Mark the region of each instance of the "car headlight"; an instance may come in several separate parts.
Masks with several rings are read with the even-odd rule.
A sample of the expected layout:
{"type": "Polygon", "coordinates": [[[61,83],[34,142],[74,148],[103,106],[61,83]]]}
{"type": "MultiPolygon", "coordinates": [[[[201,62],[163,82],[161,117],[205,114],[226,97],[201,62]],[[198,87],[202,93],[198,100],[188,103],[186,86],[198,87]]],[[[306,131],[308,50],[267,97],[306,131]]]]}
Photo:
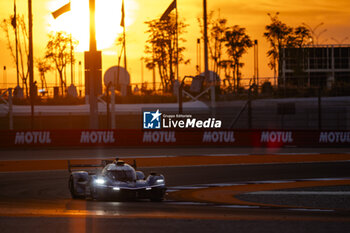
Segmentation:
{"type": "Polygon", "coordinates": [[[114,187],[113,190],[116,191],[120,191],[120,188],[118,187],[114,187]]]}
{"type": "Polygon", "coordinates": [[[156,182],[159,184],[164,183],[164,179],[158,179],[156,182]]]}
{"type": "Polygon", "coordinates": [[[105,184],[106,181],[104,179],[100,178],[99,178],[95,180],[95,183],[99,185],[101,185],[105,184]]]}

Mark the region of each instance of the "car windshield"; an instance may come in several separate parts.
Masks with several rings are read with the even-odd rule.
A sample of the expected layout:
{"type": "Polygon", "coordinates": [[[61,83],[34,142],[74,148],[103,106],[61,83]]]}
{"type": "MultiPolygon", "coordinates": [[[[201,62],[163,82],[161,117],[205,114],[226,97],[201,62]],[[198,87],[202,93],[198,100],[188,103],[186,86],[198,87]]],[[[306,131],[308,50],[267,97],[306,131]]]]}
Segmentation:
{"type": "Polygon", "coordinates": [[[108,176],[112,179],[117,181],[126,182],[130,182],[136,180],[136,175],[134,171],[132,170],[114,170],[112,171],[108,171],[107,176],[108,176]]]}

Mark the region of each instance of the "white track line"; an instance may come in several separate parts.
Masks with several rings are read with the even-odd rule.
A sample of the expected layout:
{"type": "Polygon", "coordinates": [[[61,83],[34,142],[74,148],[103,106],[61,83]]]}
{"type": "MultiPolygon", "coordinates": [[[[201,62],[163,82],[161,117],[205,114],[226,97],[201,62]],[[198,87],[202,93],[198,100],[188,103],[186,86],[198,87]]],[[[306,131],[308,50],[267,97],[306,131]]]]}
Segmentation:
{"type": "MultiPolygon", "coordinates": [[[[285,180],[275,180],[255,181],[244,181],[240,182],[224,183],[201,184],[197,184],[180,186],[172,186],[168,187],[167,191],[171,192],[183,190],[200,189],[205,188],[222,187],[237,186],[241,185],[262,184],[274,184],[291,183],[307,181],[327,181],[346,180],[350,180],[350,177],[341,177],[337,178],[315,178],[305,179],[285,180]]],[[[255,193],[257,192],[253,192],[251,193],[255,193]]]]}
{"type": "Polygon", "coordinates": [[[350,191],[257,191],[259,192],[254,192],[244,193],[244,195],[286,195],[306,195],[329,196],[348,196],[350,195],[350,191]]]}
{"type": "Polygon", "coordinates": [[[256,206],[242,205],[218,205],[218,207],[231,208],[235,208],[250,209],[257,209],[261,208],[260,206],[256,206]]]}
{"type": "Polygon", "coordinates": [[[309,212],[333,212],[336,210],[328,209],[313,209],[297,208],[288,208],[285,210],[294,211],[309,212]]]}

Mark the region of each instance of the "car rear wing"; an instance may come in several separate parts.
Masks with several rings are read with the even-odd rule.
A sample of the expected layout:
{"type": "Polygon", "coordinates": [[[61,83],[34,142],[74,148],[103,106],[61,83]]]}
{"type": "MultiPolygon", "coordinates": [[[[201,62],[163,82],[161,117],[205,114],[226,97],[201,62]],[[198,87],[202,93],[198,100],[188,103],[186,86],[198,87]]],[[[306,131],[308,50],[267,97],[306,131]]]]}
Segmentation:
{"type": "MultiPolygon", "coordinates": [[[[72,168],[103,168],[107,165],[114,162],[113,160],[101,160],[101,163],[99,164],[71,164],[70,160],[68,160],[68,170],[71,174],[72,170],[72,168]]],[[[136,160],[133,160],[133,164],[131,165],[135,170],[137,167],[136,160]]],[[[121,161],[117,158],[117,161],[121,161]]]]}
{"type": "Polygon", "coordinates": [[[112,163],[114,161],[110,160],[101,160],[101,163],[99,164],[71,164],[71,161],[70,160],[66,161],[68,162],[68,170],[71,174],[72,170],[73,167],[73,169],[76,168],[101,168],[105,167],[108,164],[112,163]]]}

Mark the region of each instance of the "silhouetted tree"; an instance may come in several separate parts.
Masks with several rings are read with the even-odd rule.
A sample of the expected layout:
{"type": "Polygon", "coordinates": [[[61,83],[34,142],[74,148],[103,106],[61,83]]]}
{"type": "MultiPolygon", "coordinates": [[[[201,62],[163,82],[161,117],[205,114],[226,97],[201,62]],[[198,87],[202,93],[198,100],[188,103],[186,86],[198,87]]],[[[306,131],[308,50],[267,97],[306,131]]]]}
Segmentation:
{"type": "Polygon", "coordinates": [[[288,42],[288,38],[289,38],[293,30],[293,29],[278,19],[279,12],[278,12],[273,16],[268,13],[269,16],[271,20],[271,24],[265,26],[266,31],[263,36],[267,38],[267,39],[270,44],[270,50],[268,50],[267,54],[270,59],[270,61],[268,64],[270,68],[274,70],[274,77],[278,76],[277,75],[277,67],[279,59],[280,49],[284,46],[286,46],[288,42]]]}
{"type": "Polygon", "coordinates": [[[245,28],[242,28],[237,25],[231,27],[227,30],[225,34],[226,36],[225,40],[226,42],[225,46],[227,47],[227,53],[229,56],[234,62],[234,70],[233,79],[236,75],[236,86],[237,90],[239,89],[241,76],[240,69],[240,68],[244,66],[244,63],[240,62],[241,57],[246,53],[248,48],[252,47],[253,43],[249,36],[245,33],[245,28]]]}
{"type": "MultiPolygon", "coordinates": [[[[224,84],[225,86],[227,81],[228,83],[230,88],[232,86],[231,81],[231,74],[234,74],[234,62],[231,60],[221,60],[219,64],[219,67],[224,69],[225,78],[224,80],[224,84]]],[[[234,81],[234,86],[236,86],[235,81],[236,80],[232,80],[234,81]]]]}
{"type": "MultiPolygon", "coordinates": [[[[66,88],[66,83],[63,77],[63,73],[66,66],[68,64],[71,62],[71,42],[72,40],[72,46],[74,51],[74,46],[75,48],[78,43],[77,41],[71,39],[71,35],[68,34],[64,32],[59,32],[53,33],[53,32],[49,34],[49,40],[46,47],[46,53],[45,58],[46,58],[52,61],[59,74],[60,82],[61,86],[62,94],[63,95],[66,88]]],[[[73,54],[73,64],[75,60],[74,57],[74,52],[73,54]]]]}
{"type": "Polygon", "coordinates": [[[311,33],[309,29],[303,26],[299,26],[293,29],[293,35],[290,37],[288,46],[291,47],[298,47],[300,48],[305,45],[313,43],[312,42],[312,37],[311,33]]]}
{"type": "Polygon", "coordinates": [[[49,62],[46,58],[41,58],[43,59],[39,59],[36,61],[36,65],[40,75],[41,83],[41,87],[43,90],[45,87],[47,92],[47,86],[46,81],[45,74],[53,68],[49,62]]]}
{"type": "MultiPolygon", "coordinates": [[[[208,15],[208,29],[209,33],[208,38],[208,46],[210,57],[210,58],[213,62],[213,65],[212,70],[216,73],[220,74],[220,68],[222,68],[227,69],[224,67],[220,66],[222,60],[223,50],[224,45],[226,37],[226,35],[225,34],[228,28],[226,25],[227,25],[227,19],[223,18],[220,17],[220,13],[218,13],[218,17],[214,18],[215,11],[211,11],[208,15]]],[[[198,18],[198,20],[200,26],[202,36],[203,34],[203,25],[202,18],[198,18]]]]}
{"type": "MultiPolygon", "coordinates": [[[[291,68],[293,72],[294,79],[290,79],[286,80],[289,84],[301,86],[305,86],[308,83],[307,74],[305,71],[305,59],[308,55],[308,50],[302,49],[302,47],[308,44],[312,44],[312,36],[309,29],[303,26],[300,26],[293,29],[293,33],[289,38],[288,43],[286,47],[289,48],[288,57],[289,55],[289,62],[293,62],[293,66],[291,68]]],[[[280,62],[284,62],[284,58],[280,58],[280,62]]]]}
{"type": "Polygon", "coordinates": [[[190,61],[184,59],[183,54],[185,47],[179,45],[186,41],[181,36],[185,31],[185,27],[189,26],[179,19],[178,24],[178,36],[179,42],[178,55],[179,57],[177,59],[176,42],[176,20],[175,15],[171,14],[168,20],[160,20],[158,19],[150,21],[144,22],[148,25],[148,30],[146,31],[149,35],[145,48],[145,52],[149,57],[145,57],[145,61],[147,69],[152,69],[158,67],[158,71],[161,79],[162,85],[165,91],[170,91],[172,85],[175,80],[174,71],[176,68],[177,62],[186,64],[190,61]]]}
{"type": "Polygon", "coordinates": [[[11,53],[11,55],[16,65],[16,48],[15,31],[17,28],[17,37],[18,45],[17,43],[18,51],[18,63],[19,75],[25,88],[27,97],[29,96],[28,87],[29,68],[28,59],[29,52],[28,47],[28,36],[26,24],[23,15],[19,16],[18,14],[16,17],[13,15],[8,18],[9,19],[4,19],[1,24],[1,28],[2,28],[6,35],[8,47],[11,53]]]}
{"type": "Polygon", "coordinates": [[[280,12],[278,12],[273,16],[270,15],[272,14],[268,14],[271,20],[271,24],[265,26],[265,31],[264,35],[270,44],[270,50],[268,50],[267,54],[270,59],[269,67],[274,70],[274,77],[278,76],[277,75],[277,68],[279,60],[280,55],[280,51],[283,47],[287,47],[292,48],[301,47],[306,44],[309,44],[312,37],[310,32],[307,28],[303,26],[299,26],[295,28],[288,26],[284,23],[278,18],[280,12]]]}

